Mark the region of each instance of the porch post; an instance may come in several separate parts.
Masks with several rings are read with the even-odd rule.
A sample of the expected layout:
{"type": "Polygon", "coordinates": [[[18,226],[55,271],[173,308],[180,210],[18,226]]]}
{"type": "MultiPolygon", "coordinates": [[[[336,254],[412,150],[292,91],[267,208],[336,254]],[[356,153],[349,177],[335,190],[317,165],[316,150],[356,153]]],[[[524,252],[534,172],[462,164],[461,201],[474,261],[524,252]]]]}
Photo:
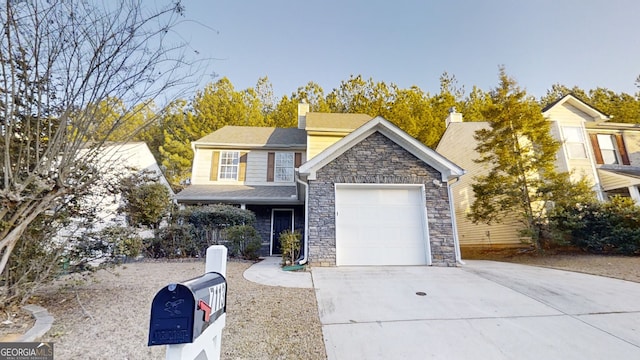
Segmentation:
{"type": "Polygon", "coordinates": [[[633,186],[629,186],[628,189],[629,192],[631,197],[634,201],[636,204],[640,204],[640,191],[639,191],[637,186],[635,185],[633,186]]]}

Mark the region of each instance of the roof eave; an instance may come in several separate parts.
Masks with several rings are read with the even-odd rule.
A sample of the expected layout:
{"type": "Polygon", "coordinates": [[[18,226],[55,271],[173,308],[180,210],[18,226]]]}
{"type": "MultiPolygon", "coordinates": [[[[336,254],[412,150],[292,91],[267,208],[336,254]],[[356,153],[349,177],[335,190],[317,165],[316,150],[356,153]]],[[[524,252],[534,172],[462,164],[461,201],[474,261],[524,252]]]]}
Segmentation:
{"type": "Polygon", "coordinates": [[[306,150],[306,144],[252,144],[230,143],[201,143],[193,142],[194,149],[197,148],[201,149],[204,148],[229,149],[275,149],[273,150],[281,149],[285,149],[306,150]]]}
{"type": "Polygon", "coordinates": [[[610,117],[592,106],[586,103],[572,94],[567,94],[558,100],[552,103],[543,109],[542,113],[545,117],[548,115],[549,111],[556,107],[568,102],[573,106],[577,108],[593,118],[594,121],[603,120],[605,121],[610,119],[610,117]]]}
{"type": "Polygon", "coordinates": [[[304,203],[297,198],[254,198],[234,197],[224,198],[202,197],[197,197],[189,197],[177,198],[177,202],[183,204],[221,203],[240,204],[246,204],[267,205],[271,204],[276,205],[296,205],[304,203]]]}

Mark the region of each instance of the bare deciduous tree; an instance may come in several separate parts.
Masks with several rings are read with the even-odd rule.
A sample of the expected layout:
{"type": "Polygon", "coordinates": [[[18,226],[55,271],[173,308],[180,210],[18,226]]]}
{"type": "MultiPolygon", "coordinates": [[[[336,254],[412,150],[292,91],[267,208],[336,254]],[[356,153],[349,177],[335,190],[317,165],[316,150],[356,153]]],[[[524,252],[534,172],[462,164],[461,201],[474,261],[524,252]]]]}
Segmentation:
{"type": "Polygon", "coordinates": [[[180,20],[185,8],[178,0],[163,7],[150,9],[158,3],[139,0],[122,0],[115,2],[98,2],[78,0],[9,0],[0,13],[0,23],[4,24],[0,36],[0,173],[2,177],[0,185],[0,273],[4,272],[13,249],[32,222],[43,215],[54,216],[58,210],[75,201],[99,176],[101,150],[110,133],[117,130],[133,112],[169,93],[177,96],[194,84],[196,67],[185,56],[183,44],[169,42],[172,29],[180,20]],[[99,105],[117,98],[128,110],[119,118],[107,117],[99,105]]]}

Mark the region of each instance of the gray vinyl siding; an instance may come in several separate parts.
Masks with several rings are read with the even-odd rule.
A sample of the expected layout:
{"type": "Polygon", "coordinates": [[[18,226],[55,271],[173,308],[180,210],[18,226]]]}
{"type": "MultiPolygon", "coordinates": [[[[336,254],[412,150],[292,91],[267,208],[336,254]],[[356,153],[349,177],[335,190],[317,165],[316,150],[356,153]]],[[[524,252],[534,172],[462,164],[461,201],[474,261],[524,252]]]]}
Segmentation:
{"type": "MultiPolygon", "coordinates": [[[[249,185],[276,185],[291,186],[294,182],[287,183],[277,182],[267,182],[267,154],[270,152],[278,152],[278,150],[257,150],[235,149],[226,149],[200,148],[196,150],[194,158],[192,174],[192,184],[197,184],[201,185],[222,183],[226,184],[249,185]],[[213,153],[216,151],[238,151],[247,153],[247,159],[245,177],[245,181],[231,181],[227,180],[221,181],[210,181],[213,153]]],[[[302,153],[302,162],[306,161],[305,150],[289,150],[285,152],[294,152],[302,153]]]]}
{"type": "Polygon", "coordinates": [[[247,159],[246,182],[247,185],[266,185],[267,173],[267,157],[268,151],[253,150],[249,153],[247,159]]]}

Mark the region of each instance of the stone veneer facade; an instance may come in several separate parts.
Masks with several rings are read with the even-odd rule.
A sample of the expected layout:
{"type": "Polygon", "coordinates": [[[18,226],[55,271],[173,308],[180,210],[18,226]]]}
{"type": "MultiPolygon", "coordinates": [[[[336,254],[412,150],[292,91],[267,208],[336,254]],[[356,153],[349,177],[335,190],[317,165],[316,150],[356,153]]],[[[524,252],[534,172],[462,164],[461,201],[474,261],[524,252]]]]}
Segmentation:
{"type": "Polygon", "coordinates": [[[262,240],[261,243],[260,256],[271,256],[270,252],[271,248],[271,235],[272,209],[290,209],[294,211],[294,230],[299,230],[304,237],[304,207],[301,205],[247,205],[247,209],[255,213],[256,219],[254,226],[260,235],[262,240]]]}
{"type": "Polygon", "coordinates": [[[397,184],[425,184],[425,191],[430,245],[433,266],[456,266],[452,221],[446,182],[440,188],[433,183],[434,178],[441,182],[440,173],[379,132],[375,132],[317,171],[315,180],[309,180],[308,221],[309,261],[314,266],[336,266],[335,193],[334,183],[374,183],[397,184]]]}

